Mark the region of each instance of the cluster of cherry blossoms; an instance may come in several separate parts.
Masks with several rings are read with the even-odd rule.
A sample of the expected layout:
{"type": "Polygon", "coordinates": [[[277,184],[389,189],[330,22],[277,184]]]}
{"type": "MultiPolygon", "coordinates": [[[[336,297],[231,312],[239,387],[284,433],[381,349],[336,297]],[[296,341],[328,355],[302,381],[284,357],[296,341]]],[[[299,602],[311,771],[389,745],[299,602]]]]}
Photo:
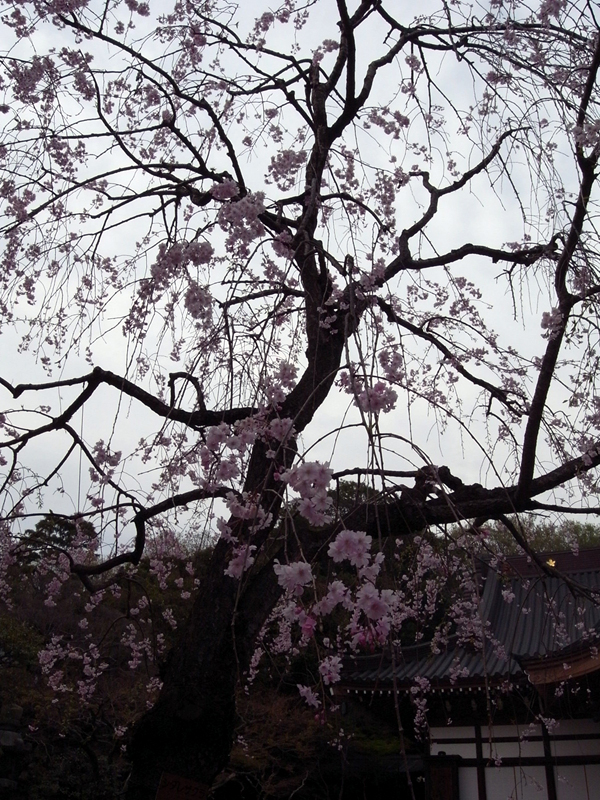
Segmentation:
{"type": "Polygon", "coordinates": [[[555,338],[559,333],[564,323],[562,312],[557,308],[553,308],[551,312],[545,312],[542,314],[541,327],[545,332],[542,336],[550,339],[555,338]]]}
{"type": "Polygon", "coordinates": [[[332,471],[327,465],[316,462],[306,462],[295,466],[280,475],[280,479],[285,482],[301,496],[297,506],[299,513],[313,525],[319,526],[324,524],[330,520],[330,510],[332,506],[332,499],[328,496],[327,491],[332,475],[332,471]]]}
{"type": "MultiPolygon", "coordinates": [[[[260,215],[264,212],[264,193],[258,192],[248,194],[238,199],[224,199],[218,213],[218,221],[220,226],[227,234],[225,245],[228,252],[246,259],[250,254],[251,245],[257,239],[264,235],[265,229],[260,219],[260,215]]],[[[234,196],[230,193],[234,189],[230,185],[218,184],[218,188],[213,187],[211,193],[220,199],[234,196]]],[[[238,190],[236,185],[236,195],[238,190]]]]}
{"type": "Polygon", "coordinates": [[[379,363],[384,373],[386,380],[390,382],[400,383],[404,379],[403,361],[401,353],[397,347],[390,347],[381,349],[378,356],[379,363]]]}
{"type": "MultiPolygon", "coordinates": [[[[156,259],[151,268],[149,277],[139,282],[138,293],[142,309],[148,304],[155,304],[162,294],[172,288],[176,279],[186,277],[188,285],[184,299],[184,305],[190,316],[208,326],[212,319],[213,298],[207,286],[199,284],[188,272],[188,266],[199,267],[209,264],[214,257],[214,249],[208,241],[195,239],[191,241],[164,242],[159,245],[156,259]]],[[[227,251],[244,258],[249,255],[251,243],[264,234],[264,227],[258,218],[264,210],[264,194],[259,192],[240,197],[238,184],[234,180],[227,179],[210,186],[209,193],[218,204],[217,219],[219,225],[228,234],[225,244],[227,251]]],[[[132,312],[129,327],[142,327],[142,319],[137,320],[132,312]]],[[[280,245],[285,248],[286,239],[282,238],[280,245]]],[[[142,312],[138,309],[138,317],[142,312]]]]}
{"type": "Polygon", "coordinates": [[[344,560],[348,560],[352,565],[358,568],[363,568],[368,564],[372,538],[361,531],[343,530],[330,545],[328,550],[328,554],[334,562],[338,563],[344,560]]]}
{"type": "Polygon", "coordinates": [[[321,62],[327,53],[331,53],[337,51],[339,48],[339,44],[337,41],[330,39],[325,39],[320,46],[313,51],[312,63],[317,64],[321,62]]]}
{"type": "Polygon", "coordinates": [[[293,238],[290,232],[284,231],[272,240],[271,244],[275,254],[282,258],[288,259],[292,257],[293,253],[292,244],[293,238]]]}
{"type": "Polygon", "coordinates": [[[356,398],[357,405],[365,412],[374,413],[385,412],[389,412],[394,409],[398,396],[396,392],[386,384],[382,382],[377,382],[372,387],[368,387],[359,392],[356,398]]]}
{"type": "Polygon", "coordinates": [[[600,145],[600,119],[589,121],[582,126],[576,126],[573,128],[573,132],[576,143],[583,147],[598,148],[600,145]]]}
{"type": "Polygon", "coordinates": [[[256,546],[247,544],[237,545],[233,548],[232,557],[225,571],[226,576],[238,579],[241,578],[242,574],[251,567],[255,560],[252,554],[256,550],[256,546]]]}
{"type": "Polygon", "coordinates": [[[90,478],[93,483],[105,484],[114,477],[115,471],[121,463],[122,455],[122,451],[112,451],[101,438],[94,446],[92,451],[94,467],[90,469],[90,478]]]}
{"type": "MultiPolygon", "coordinates": [[[[239,495],[232,492],[227,495],[226,504],[229,511],[231,520],[243,520],[247,522],[246,531],[250,537],[257,532],[269,526],[272,520],[272,515],[264,510],[254,497],[246,493],[239,495]]],[[[253,553],[257,550],[256,546],[247,542],[241,542],[233,532],[232,528],[224,518],[220,517],[215,521],[221,537],[232,545],[232,552],[230,560],[225,570],[225,574],[231,578],[240,579],[243,573],[251,567],[255,560],[253,553]]]]}
{"type": "Polygon", "coordinates": [[[271,162],[268,168],[268,174],[267,183],[274,182],[281,191],[287,191],[293,187],[296,181],[298,173],[306,162],[307,156],[306,151],[295,151],[290,149],[286,149],[279,152],[271,158],[271,162]]]}
{"type": "Polygon", "coordinates": [[[266,376],[261,387],[267,404],[254,415],[230,425],[224,422],[208,428],[204,435],[204,442],[199,451],[199,458],[202,469],[201,477],[194,471],[192,476],[195,483],[206,488],[214,487],[237,479],[243,471],[245,458],[250,447],[259,439],[270,445],[268,452],[271,458],[276,458],[279,449],[295,435],[293,420],[286,417],[272,416],[273,411],[277,412],[288,393],[295,385],[297,369],[294,365],[282,361],[270,376],[266,376]]]}
{"type": "Polygon", "coordinates": [[[296,385],[297,371],[297,366],[287,361],[281,361],[276,369],[264,379],[261,387],[269,404],[277,410],[286,397],[289,392],[296,385]]]}
{"type": "MultiPolygon", "coordinates": [[[[326,689],[341,680],[343,652],[354,653],[385,646],[394,646],[405,627],[433,617],[439,611],[450,584],[457,583],[462,591],[454,591],[444,619],[430,634],[432,653],[440,652],[448,644],[449,636],[481,647],[486,640],[500,657],[502,649],[490,637],[478,614],[478,588],[461,549],[466,543],[461,540],[444,552],[422,537],[414,537],[412,544],[414,548],[410,569],[396,575],[394,588],[381,588],[378,584],[382,580],[383,552],[372,552],[373,538],[364,532],[342,529],[330,542],[327,553],[333,564],[342,567],[341,572],[324,583],[315,567],[302,560],[283,564],[276,562],[274,569],[284,595],[263,629],[253,663],[252,675],[256,674],[261,655],[266,652],[295,655],[308,646],[315,647],[319,658],[318,685],[297,685],[300,695],[310,707],[319,709],[332,704],[326,689]],[[333,625],[337,631],[335,643],[325,634],[333,625]],[[347,567],[354,568],[354,578],[347,567]]],[[[417,676],[411,696],[416,710],[418,726],[426,724],[428,684],[417,676]]],[[[397,540],[396,559],[403,559],[403,541],[397,540]]],[[[462,677],[459,669],[452,680],[462,677]]],[[[416,641],[424,635],[417,632],[416,641]]]]}
{"type": "MultiPolygon", "coordinates": [[[[311,566],[303,561],[282,564],[276,563],[274,567],[279,583],[285,594],[270,622],[277,618],[280,623],[279,641],[275,646],[280,650],[294,650],[292,631],[294,624],[298,626],[302,642],[306,645],[312,640],[322,620],[340,608],[350,617],[346,629],[349,636],[348,644],[353,650],[370,640],[384,641],[390,629],[383,620],[391,611],[391,592],[387,590],[380,591],[374,586],[383,559],[380,553],[373,556],[370,551],[373,538],[360,531],[342,530],[330,544],[328,554],[336,564],[346,560],[357,569],[358,582],[353,588],[339,579],[331,580],[319,599],[307,599],[303,604],[299,602],[307,586],[316,584],[311,566]]],[[[320,660],[319,673],[325,685],[336,683],[340,679],[341,657],[331,653],[320,660]]],[[[300,692],[310,705],[317,706],[313,690],[306,687],[299,687],[300,692]]],[[[327,640],[324,645],[329,649],[330,644],[327,640]]]]}
{"type": "Polygon", "coordinates": [[[212,319],[213,298],[207,285],[203,286],[190,276],[190,267],[198,268],[210,263],[214,255],[213,247],[208,242],[195,240],[189,242],[184,240],[174,243],[160,243],[156,258],[151,267],[149,277],[141,279],[138,284],[137,292],[138,302],[134,303],[124,324],[124,332],[137,332],[138,336],[144,333],[149,312],[166,293],[172,298],[178,294],[174,289],[176,281],[188,283],[184,299],[184,306],[191,317],[203,323],[204,327],[208,327],[212,319]]]}
{"type": "Polygon", "coordinates": [[[9,525],[2,521],[0,524],[0,599],[6,606],[8,610],[12,610],[12,601],[10,596],[11,592],[10,585],[7,579],[8,571],[16,562],[16,556],[13,544],[13,540],[9,525]]]}
{"type": "MultiPolygon", "coordinates": [[[[371,386],[365,386],[363,381],[350,375],[346,372],[341,372],[338,384],[349,394],[353,394],[355,405],[359,407],[363,413],[377,414],[381,412],[386,413],[394,410],[398,397],[398,393],[383,381],[377,381],[371,386]]],[[[389,373],[390,379],[398,379],[401,375],[402,358],[397,354],[390,355],[389,351],[385,350],[383,357],[383,367],[389,373]]]]}
{"type": "Polygon", "coordinates": [[[192,318],[200,321],[205,325],[209,325],[212,319],[212,309],[213,299],[207,288],[200,286],[196,281],[191,281],[186,292],[184,303],[186,309],[192,318]]]}
{"type": "Polygon", "coordinates": [[[274,565],[274,570],[278,578],[278,583],[285,591],[298,596],[302,594],[306,585],[312,583],[313,577],[311,567],[308,563],[302,561],[281,565],[276,559],[274,565]]]}
{"type": "MultiPolygon", "coordinates": [[[[141,576],[132,567],[121,583],[89,594],[81,588],[72,595],[82,604],[82,615],[74,631],[52,635],[38,654],[38,661],[49,688],[56,694],[53,703],[58,703],[61,694],[76,697],[83,707],[100,701],[115,676],[115,652],[119,662],[116,671],[129,670],[133,680],[140,680],[141,697],[147,709],[152,706],[161,687],[157,666],[169,646],[170,633],[178,628],[178,617],[186,613],[186,607],[199,583],[194,566],[171,529],[160,528],[148,537],[148,560],[144,562],[141,576]],[[102,683],[102,692],[97,691],[102,683]],[[106,615],[107,607],[112,610],[106,615]]],[[[66,555],[44,556],[37,566],[50,615],[64,613],[61,609],[61,590],[69,575],[66,555]]]]}
{"type": "Polygon", "coordinates": [[[214,254],[213,246],[206,242],[191,241],[193,242],[179,242],[169,246],[163,242],[159,247],[157,258],[150,271],[152,284],[155,290],[163,290],[169,287],[174,277],[181,273],[188,264],[192,264],[196,266],[209,263],[214,254]]]}
{"type": "Polygon", "coordinates": [[[227,179],[219,183],[215,183],[210,189],[210,193],[214,199],[221,201],[226,201],[238,196],[239,192],[238,184],[235,181],[227,179]]]}

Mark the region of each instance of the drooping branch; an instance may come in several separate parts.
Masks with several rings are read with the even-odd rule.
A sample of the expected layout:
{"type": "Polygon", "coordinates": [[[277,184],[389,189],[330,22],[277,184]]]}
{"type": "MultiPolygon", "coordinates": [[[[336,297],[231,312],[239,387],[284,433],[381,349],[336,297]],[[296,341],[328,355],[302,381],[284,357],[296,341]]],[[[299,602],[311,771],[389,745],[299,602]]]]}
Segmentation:
{"type": "Polygon", "coordinates": [[[181,508],[198,501],[215,498],[225,498],[233,491],[227,487],[217,487],[209,490],[203,489],[196,489],[169,497],[165,500],[148,507],[139,508],[133,518],[133,522],[136,532],[132,549],[125,551],[98,563],[88,564],[76,563],[68,553],[71,563],[71,572],[80,577],[90,592],[97,592],[118,581],[121,574],[115,574],[100,585],[95,585],[88,579],[93,576],[104,575],[126,564],[138,565],[144,553],[146,541],[146,523],[150,520],[176,508],[181,508]]]}
{"type": "MultiPolygon", "coordinates": [[[[533,396],[524,437],[519,479],[519,495],[521,499],[529,494],[529,485],[533,478],[536,460],[538,438],[550,388],[555,377],[555,371],[564,340],[570,312],[579,300],[568,291],[566,280],[568,271],[572,264],[574,256],[580,244],[584,223],[587,217],[592,191],[597,181],[598,147],[585,159],[578,145],[577,154],[581,175],[579,191],[567,238],[556,264],[554,285],[557,297],[557,312],[560,317],[551,331],[546,349],[540,365],[540,371],[533,396]]],[[[586,92],[582,101],[578,119],[583,121],[589,100],[589,86],[595,84],[597,74],[600,67],[600,41],[597,41],[594,56],[586,84],[586,92]]]]}
{"type": "Polygon", "coordinates": [[[485,389],[490,395],[519,416],[523,414],[523,409],[510,400],[505,390],[490,383],[484,379],[475,375],[465,368],[455,353],[437,337],[422,328],[411,323],[396,313],[389,303],[381,298],[376,299],[379,306],[384,312],[389,320],[395,324],[434,346],[452,366],[456,371],[472,383],[485,389]]]}
{"type": "Polygon", "coordinates": [[[112,386],[124,394],[138,401],[159,417],[182,423],[191,428],[200,429],[225,422],[232,423],[256,414],[256,409],[252,407],[232,408],[225,409],[221,412],[202,409],[191,411],[185,411],[165,403],[154,395],[125,378],[96,366],[93,371],[85,376],[40,384],[18,384],[14,386],[0,377],[0,382],[12,395],[16,399],[26,392],[41,392],[49,389],[75,386],[85,383],[86,387],[75,401],[60,415],[51,422],[4,444],[4,446],[24,443],[30,439],[52,430],[57,430],[64,426],[102,384],[112,386]]]}
{"type": "Polygon", "coordinates": [[[84,36],[99,40],[130,56],[134,63],[141,63],[165,80],[174,96],[205,112],[210,119],[227,153],[241,191],[245,191],[245,180],[238,159],[236,150],[230,138],[227,134],[223,126],[219,115],[205,98],[192,95],[182,91],[180,84],[170,73],[154,61],[126,43],[104,33],[101,29],[95,30],[87,26],[75,15],[68,17],[58,13],[57,18],[67,27],[79,32],[84,36]]]}

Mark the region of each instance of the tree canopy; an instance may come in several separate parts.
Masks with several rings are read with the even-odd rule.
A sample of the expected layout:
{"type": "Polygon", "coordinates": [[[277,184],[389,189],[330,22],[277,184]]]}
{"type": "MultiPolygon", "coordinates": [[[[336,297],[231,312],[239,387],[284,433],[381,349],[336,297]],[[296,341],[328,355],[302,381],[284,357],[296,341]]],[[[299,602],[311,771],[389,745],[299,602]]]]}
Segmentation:
{"type": "MultiPolygon", "coordinates": [[[[209,784],[228,758],[233,730],[235,685],[252,667],[257,641],[277,615],[282,649],[298,637],[319,651],[319,680],[299,690],[316,707],[326,702],[325,689],[339,678],[340,650],[393,642],[406,622],[432,613],[449,574],[456,581],[468,567],[461,550],[480,547],[484,522],[498,519],[522,545],[513,514],[596,514],[600,457],[598,371],[598,198],[600,37],[596,9],[584,0],[495,1],[481,5],[427,1],[416,16],[386,0],[286,0],[275,7],[210,0],[175,0],[162,6],[129,0],[3,0],[2,23],[11,41],[2,56],[0,322],[4,345],[1,387],[3,569],[13,566],[15,541],[41,510],[89,522],[97,532],[93,559],[64,541],[54,567],[59,587],[76,573],[97,605],[108,588],[130,580],[145,555],[158,573],[186,537],[216,544],[186,620],[161,672],[159,700],[139,721],[130,745],[134,768],[128,788],[130,798],[153,797],[163,772],[209,784]],[[423,535],[414,573],[385,585],[385,543],[429,530],[445,531],[447,548],[439,555],[423,535]],[[330,494],[333,479],[356,475],[371,488],[337,509],[330,494]],[[348,614],[337,637],[321,636],[324,618],[341,606],[348,614]],[[435,584],[427,601],[412,602],[411,590],[430,573],[435,584]],[[332,568],[324,583],[311,572],[311,559],[327,554],[332,568]],[[335,574],[352,568],[352,582],[335,574]]],[[[453,628],[467,623],[460,599],[453,628]]]]}

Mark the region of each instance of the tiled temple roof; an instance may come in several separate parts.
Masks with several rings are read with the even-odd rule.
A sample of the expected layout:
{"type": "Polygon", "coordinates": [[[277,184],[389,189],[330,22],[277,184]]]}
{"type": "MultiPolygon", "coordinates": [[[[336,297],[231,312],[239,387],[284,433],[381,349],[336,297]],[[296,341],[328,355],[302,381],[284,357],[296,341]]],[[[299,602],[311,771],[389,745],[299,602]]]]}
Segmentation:
{"type": "MultiPolygon", "coordinates": [[[[347,688],[390,689],[394,682],[405,687],[413,683],[416,677],[428,678],[432,685],[442,688],[481,684],[485,680],[501,683],[507,679],[527,680],[529,665],[560,664],[560,658],[579,657],[585,651],[587,662],[585,673],[600,669],[600,658],[596,658],[594,646],[600,642],[600,549],[582,550],[577,557],[570,553],[547,553],[542,556],[543,561],[552,565],[566,577],[548,576],[524,556],[508,557],[500,573],[484,566],[482,573],[481,617],[489,633],[483,647],[458,642],[456,637],[450,639],[444,652],[432,653],[431,643],[398,648],[393,657],[389,652],[350,658],[345,662],[342,684],[347,688]],[[515,595],[510,603],[506,601],[503,592],[515,595]],[[572,593],[573,584],[582,588],[582,593],[572,593]],[[598,604],[592,600],[598,592],[598,604]]],[[[565,663],[565,677],[570,677],[568,667],[565,663]]]]}

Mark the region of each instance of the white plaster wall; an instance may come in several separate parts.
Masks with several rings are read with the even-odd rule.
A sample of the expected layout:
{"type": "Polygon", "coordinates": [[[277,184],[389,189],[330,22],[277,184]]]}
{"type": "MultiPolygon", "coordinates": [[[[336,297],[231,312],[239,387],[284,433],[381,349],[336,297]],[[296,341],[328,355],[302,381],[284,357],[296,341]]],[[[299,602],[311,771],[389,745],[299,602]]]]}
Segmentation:
{"type": "MultiPolygon", "coordinates": [[[[529,767],[525,768],[511,767],[493,767],[486,769],[486,782],[487,800],[547,800],[547,791],[544,767],[529,767]]],[[[576,800],[572,796],[569,800],[576,800]]]]}
{"type": "Polygon", "coordinates": [[[478,794],[477,773],[476,768],[459,768],[459,796],[460,800],[478,800],[478,794]]]}
{"type": "Polygon", "coordinates": [[[457,727],[431,728],[430,732],[431,752],[432,755],[437,755],[442,751],[449,755],[459,755],[464,758],[476,758],[476,745],[473,743],[454,743],[446,742],[445,739],[464,738],[475,739],[475,729],[471,726],[457,727]]]}
{"type": "Polygon", "coordinates": [[[555,768],[557,795],[557,800],[598,800],[600,796],[600,765],[590,765],[586,766],[562,766],[555,768]]]}
{"type": "MultiPolygon", "coordinates": [[[[551,741],[551,749],[553,756],[586,755],[600,755],[600,739],[597,740],[589,740],[551,741]]],[[[582,720],[562,720],[553,730],[553,735],[573,735],[592,734],[600,736],[600,724],[588,719],[582,720]]],[[[600,798],[600,786],[598,789],[598,795],[600,798]]]]}

